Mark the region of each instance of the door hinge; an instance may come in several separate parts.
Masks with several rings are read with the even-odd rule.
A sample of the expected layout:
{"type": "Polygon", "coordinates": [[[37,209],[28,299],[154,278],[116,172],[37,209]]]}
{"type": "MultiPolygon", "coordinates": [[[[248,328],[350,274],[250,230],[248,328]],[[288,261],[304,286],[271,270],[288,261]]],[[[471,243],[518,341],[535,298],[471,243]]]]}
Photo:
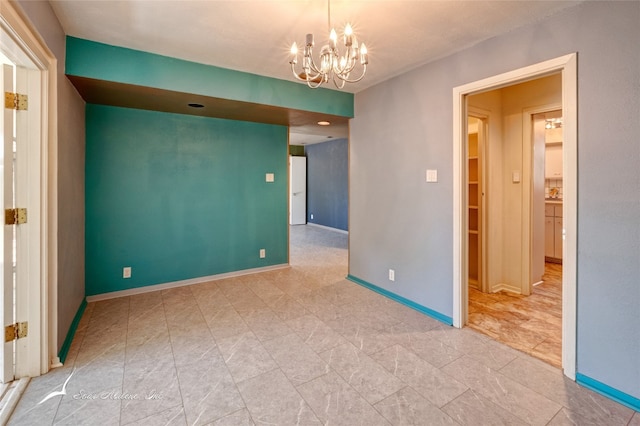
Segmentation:
{"type": "Polygon", "coordinates": [[[28,331],[28,322],[20,322],[18,323],[12,324],[5,327],[5,342],[9,342],[17,339],[27,337],[28,331]]]}
{"type": "Polygon", "coordinates": [[[15,225],[23,224],[27,223],[27,208],[16,208],[12,209],[5,209],[5,225],[12,225],[17,224],[15,225]]]}
{"type": "Polygon", "coordinates": [[[9,109],[20,110],[28,110],[28,97],[27,95],[9,92],[5,92],[5,108],[9,109]]]}

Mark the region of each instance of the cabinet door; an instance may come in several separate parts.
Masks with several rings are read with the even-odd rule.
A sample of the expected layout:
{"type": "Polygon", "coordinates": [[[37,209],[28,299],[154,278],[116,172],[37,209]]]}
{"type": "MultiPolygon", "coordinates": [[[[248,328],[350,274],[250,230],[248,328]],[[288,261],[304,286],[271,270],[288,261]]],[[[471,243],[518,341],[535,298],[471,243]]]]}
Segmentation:
{"type": "Polygon", "coordinates": [[[550,179],[558,179],[562,178],[562,144],[554,144],[552,145],[547,145],[545,151],[545,178],[550,179]]]}
{"type": "Polygon", "coordinates": [[[562,259],[562,254],[563,242],[562,237],[563,225],[563,221],[561,217],[560,218],[556,217],[554,220],[554,246],[555,258],[562,259]]]}
{"type": "Polygon", "coordinates": [[[554,205],[549,203],[545,203],[545,217],[553,217],[554,215],[554,205]]]}
{"type": "Polygon", "coordinates": [[[545,257],[555,257],[555,247],[554,226],[554,217],[545,217],[545,257]]]}

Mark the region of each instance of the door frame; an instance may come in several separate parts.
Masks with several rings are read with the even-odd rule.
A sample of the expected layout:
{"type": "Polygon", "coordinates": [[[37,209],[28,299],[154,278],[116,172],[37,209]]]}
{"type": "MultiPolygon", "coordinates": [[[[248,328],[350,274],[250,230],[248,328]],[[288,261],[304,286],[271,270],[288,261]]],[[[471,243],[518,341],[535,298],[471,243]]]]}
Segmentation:
{"type": "Polygon", "coordinates": [[[40,177],[35,193],[37,197],[29,201],[36,204],[39,214],[29,216],[38,221],[39,231],[30,237],[29,244],[38,244],[40,249],[38,258],[29,261],[39,265],[39,273],[35,276],[31,276],[22,292],[27,300],[18,300],[18,307],[26,309],[24,316],[29,322],[29,335],[26,339],[24,350],[24,363],[16,365],[16,377],[35,376],[48,372],[50,368],[61,365],[57,356],[58,329],[57,324],[57,263],[58,259],[57,242],[57,67],[57,60],[20,9],[8,0],[0,0],[0,28],[10,39],[1,41],[4,46],[11,47],[11,54],[18,63],[25,58],[37,67],[29,77],[39,80],[39,90],[34,95],[34,102],[30,102],[39,112],[39,129],[32,135],[39,153],[38,163],[31,166],[39,167],[40,177]]]}
{"type": "Polygon", "coordinates": [[[562,110],[563,105],[556,103],[551,103],[545,105],[523,109],[522,117],[523,123],[522,130],[523,128],[523,177],[525,181],[529,181],[532,184],[523,186],[523,214],[528,214],[527,224],[523,223],[522,233],[529,232],[528,246],[524,247],[521,261],[523,266],[522,277],[522,282],[523,294],[529,296],[533,291],[533,283],[532,279],[533,263],[534,214],[533,179],[534,158],[533,157],[533,130],[532,121],[534,115],[558,110],[562,110]]]}
{"type": "Polygon", "coordinates": [[[493,90],[535,79],[560,72],[562,76],[563,136],[563,247],[562,356],[562,364],[565,375],[575,381],[576,370],[576,333],[577,319],[576,315],[577,235],[577,52],[453,88],[453,313],[452,317],[454,326],[461,329],[464,325],[468,307],[465,303],[467,299],[468,290],[463,286],[467,265],[464,257],[467,251],[465,230],[466,226],[463,209],[466,204],[464,153],[466,131],[467,109],[467,95],[493,90]]]}

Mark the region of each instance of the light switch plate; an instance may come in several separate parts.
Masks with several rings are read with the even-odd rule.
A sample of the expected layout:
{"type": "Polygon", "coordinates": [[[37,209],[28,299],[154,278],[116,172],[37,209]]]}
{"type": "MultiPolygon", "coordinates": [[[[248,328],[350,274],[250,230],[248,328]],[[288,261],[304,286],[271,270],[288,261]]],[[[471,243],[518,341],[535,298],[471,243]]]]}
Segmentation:
{"type": "Polygon", "coordinates": [[[266,173],[266,182],[274,182],[274,173],[266,173]]]}
{"type": "Polygon", "coordinates": [[[437,173],[437,169],[427,169],[426,174],[426,182],[431,182],[429,183],[437,182],[438,180],[437,173]]]}
{"type": "Polygon", "coordinates": [[[512,182],[515,183],[519,183],[520,181],[520,172],[518,171],[513,171],[512,174],[512,182]]]}

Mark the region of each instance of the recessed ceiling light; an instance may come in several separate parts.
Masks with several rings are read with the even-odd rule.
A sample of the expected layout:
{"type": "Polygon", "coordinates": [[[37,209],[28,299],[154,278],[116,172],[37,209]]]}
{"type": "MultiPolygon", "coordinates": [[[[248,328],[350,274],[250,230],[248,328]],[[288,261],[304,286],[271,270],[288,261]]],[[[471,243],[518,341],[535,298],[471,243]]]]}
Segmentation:
{"type": "Polygon", "coordinates": [[[197,103],[189,103],[188,106],[194,108],[203,108],[204,106],[204,105],[197,103]]]}
{"type": "Polygon", "coordinates": [[[321,126],[329,126],[331,123],[328,121],[318,121],[317,124],[321,126]]]}

